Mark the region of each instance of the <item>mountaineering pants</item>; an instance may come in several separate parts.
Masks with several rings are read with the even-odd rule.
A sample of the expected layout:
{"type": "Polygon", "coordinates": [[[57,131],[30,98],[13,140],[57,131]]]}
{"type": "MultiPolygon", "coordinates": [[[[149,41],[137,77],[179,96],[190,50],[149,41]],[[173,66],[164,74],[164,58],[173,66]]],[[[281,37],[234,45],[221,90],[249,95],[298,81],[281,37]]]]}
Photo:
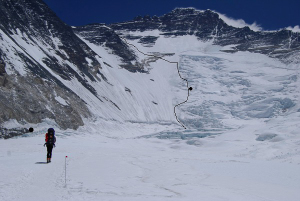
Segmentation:
{"type": "Polygon", "coordinates": [[[47,158],[51,158],[52,157],[52,153],[53,145],[47,145],[47,158]]]}

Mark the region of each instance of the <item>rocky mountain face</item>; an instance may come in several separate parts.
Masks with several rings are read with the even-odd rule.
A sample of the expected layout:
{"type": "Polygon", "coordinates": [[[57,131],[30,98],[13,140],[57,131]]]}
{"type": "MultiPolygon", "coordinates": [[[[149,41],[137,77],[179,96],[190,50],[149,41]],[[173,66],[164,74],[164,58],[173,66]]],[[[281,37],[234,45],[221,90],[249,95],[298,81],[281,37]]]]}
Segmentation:
{"type": "Polygon", "coordinates": [[[90,113],[83,100],[65,85],[61,81],[68,81],[75,77],[83,86],[97,96],[93,87],[89,85],[86,79],[94,81],[97,79],[94,75],[98,73],[101,66],[95,57],[95,53],[73,33],[71,27],[62,22],[48,7],[42,0],[0,0],[0,41],[1,45],[0,52],[0,98],[1,102],[0,107],[1,112],[0,117],[0,122],[8,121],[10,119],[14,119],[25,122],[38,123],[44,118],[54,119],[61,128],[78,128],[78,126],[83,125],[82,117],[89,117],[90,113]],[[62,104],[55,100],[58,96],[68,101],[66,104],[62,104]],[[92,64],[92,67],[88,65],[87,57],[92,64]],[[59,62],[60,58],[64,63],[59,62]]]}
{"type": "MultiPolygon", "coordinates": [[[[14,119],[21,123],[39,123],[45,119],[52,119],[63,129],[71,128],[75,129],[84,124],[83,119],[97,115],[94,110],[99,109],[98,114],[103,112],[105,117],[112,119],[125,116],[135,116],[138,120],[140,113],[146,113],[144,120],[154,119],[149,112],[160,106],[157,110],[157,115],[164,108],[154,100],[149,100],[154,108],[143,111],[143,99],[139,98],[138,83],[132,84],[132,87],[136,87],[136,92],[126,84],[118,83],[107,69],[104,73],[103,67],[125,69],[130,73],[150,74],[146,66],[157,61],[157,57],[142,58],[134,47],[126,43],[124,39],[140,44],[146,48],[155,46],[158,39],[175,38],[181,36],[195,36],[200,42],[211,41],[214,45],[225,46],[230,46],[230,48],[222,51],[233,53],[240,51],[246,51],[264,54],[280,60],[285,63],[300,63],[300,49],[299,34],[285,29],[271,32],[253,31],[248,27],[240,28],[232,27],[222,20],[218,14],[210,10],[200,11],[190,8],[182,9],[178,8],[160,17],[138,16],[131,21],[107,25],[103,24],[94,24],[78,27],[71,27],[60,20],[42,0],[0,0],[0,125],[4,122],[14,119]],[[142,107],[138,109],[122,107],[123,100],[128,100],[130,104],[136,104],[142,107]],[[118,66],[107,62],[103,55],[113,55],[113,59],[119,60],[118,66]],[[150,35],[156,30],[158,34],[150,35]],[[140,34],[132,34],[136,31],[140,34]],[[101,47],[101,51],[95,51],[101,47]],[[129,111],[134,111],[131,115],[129,111]]],[[[170,56],[175,54],[171,51],[164,54],[154,53],[160,56],[170,56]]],[[[149,97],[154,97],[156,89],[149,97]]],[[[155,83],[152,77],[150,83],[155,83]]]]}

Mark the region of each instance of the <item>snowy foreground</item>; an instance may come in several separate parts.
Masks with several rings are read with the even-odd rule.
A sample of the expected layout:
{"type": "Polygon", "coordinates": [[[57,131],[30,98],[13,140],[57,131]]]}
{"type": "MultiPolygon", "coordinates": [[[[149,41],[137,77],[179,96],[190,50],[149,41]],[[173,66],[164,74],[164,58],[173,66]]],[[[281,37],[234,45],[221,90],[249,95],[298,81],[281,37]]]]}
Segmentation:
{"type": "Polygon", "coordinates": [[[299,150],[300,140],[299,135],[291,135],[294,128],[300,129],[291,116],[288,122],[279,118],[269,125],[276,125],[277,133],[281,133],[286,138],[261,141],[257,139],[257,132],[268,126],[264,121],[248,122],[248,126],[219,135],[204,138],[172,139],[145,138],[140,136],[149,135],[167,129],[178,129],[178,125],[152,125],[108,122],[100,124],[94,124],[75,132],[70,131],[64,132],[57,131],[57,146],[53,151],[53,159],[51,164],[35,164],[46,160],[46,148],[43,148],[45,128],[40,127],[30,136],[4,140],[0,140],[0,201],[7,201],[22,200],[26,201],[39,200],[111,200],[115,201],[124,200],[202,200],[217,201],[221,200],[254,201],[298,201],[300,197],[300,159],[299,150]],[[65,156],[67,156],[67,179],[65,185],[65,156]],[[279,122],[288,126],[285,133],[279,122]]]}

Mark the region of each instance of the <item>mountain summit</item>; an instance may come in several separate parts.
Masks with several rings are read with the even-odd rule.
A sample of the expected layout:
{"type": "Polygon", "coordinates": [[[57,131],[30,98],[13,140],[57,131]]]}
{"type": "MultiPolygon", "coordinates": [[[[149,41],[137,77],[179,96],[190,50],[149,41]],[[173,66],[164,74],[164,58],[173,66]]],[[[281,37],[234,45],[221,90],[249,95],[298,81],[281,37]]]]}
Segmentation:
{"type": "Polygon", "coordinates": [[[108,25],[115,31],[141,31],[158,30],[162,32],[161,35],[173,37],[176,36],[191,35],[195,35],[199,40],[204,41],[212,40],[215,45],[227,46],[228,45],[234,45],[233,52],[240,51],[247,51],[265,54],[271,57],[277,58],[286,63],[299,63],[299,52],[300,44],[299,39],[300,35],[289,30],[284,29],[277,31],[255,31],[246,26],[241,28],[231,26],[225,23],[218,13],[210,10],[201,11],[193,8],[177,8],[172,11],[160,17],[154,16],[153,17],[147,16],[137,16],[131,21],[108,25]]]}

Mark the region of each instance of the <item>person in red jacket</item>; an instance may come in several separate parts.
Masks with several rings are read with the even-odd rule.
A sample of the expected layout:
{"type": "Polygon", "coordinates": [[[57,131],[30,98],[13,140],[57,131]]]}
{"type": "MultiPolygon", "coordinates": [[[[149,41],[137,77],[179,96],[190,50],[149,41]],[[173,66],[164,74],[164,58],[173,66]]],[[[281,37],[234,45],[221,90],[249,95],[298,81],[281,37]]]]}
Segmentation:
{"type": "Polygon", "coordinates": [[[47,163],[50,163],[51,161],[52,155],[52,151],[53,147],[55,147],[56,138],[55,135],[55,130],[53,128],[49,128],[48,131],[48,133],[46,133],[45,138],[45,142],[44,147],[46,144],[47,148],[47,163]]]}

